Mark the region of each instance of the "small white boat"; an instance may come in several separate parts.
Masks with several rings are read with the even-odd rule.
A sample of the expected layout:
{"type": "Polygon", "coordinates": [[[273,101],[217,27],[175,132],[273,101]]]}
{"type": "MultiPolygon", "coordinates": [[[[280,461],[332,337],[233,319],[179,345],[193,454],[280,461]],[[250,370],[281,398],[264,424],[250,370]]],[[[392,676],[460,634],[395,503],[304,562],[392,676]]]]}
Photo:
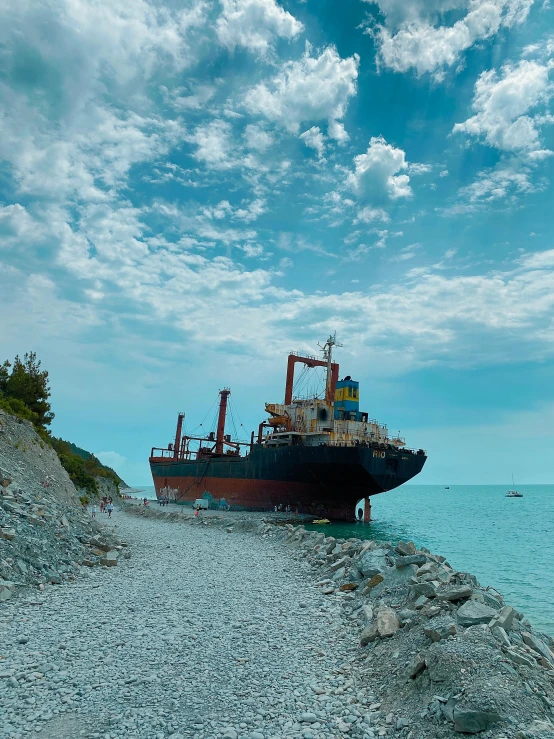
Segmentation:
{"type": "MultiPolygon", "coordinates": [[[[506,493],[505,497],[514,498],[519,498],[523,497],[523,494],[518,491],[514,489],[510,490],[509,489],[507,493],[506,493]]],[[[512,483],[514,486],[514,479],[512,474],[512,483]]]]}

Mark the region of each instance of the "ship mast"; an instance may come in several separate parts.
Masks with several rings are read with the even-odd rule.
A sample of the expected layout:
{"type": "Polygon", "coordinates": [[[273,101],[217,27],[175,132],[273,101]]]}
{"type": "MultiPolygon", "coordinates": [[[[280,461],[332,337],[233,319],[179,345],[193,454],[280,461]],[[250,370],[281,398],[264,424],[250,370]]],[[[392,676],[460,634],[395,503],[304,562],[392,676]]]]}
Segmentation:
{"type": "Polygon", "coordinates": [[[334,345],[340,347],[344,346],[336,341],[336,331],[332,336],[331,334],[322,348],[324,359],[326,362],[326,385],[325,398],[327,405],[332,405],[334,401],[333,394],[332,360],[332,349],[334,345]]]}
{"type": "Polygon", "coordinates": [[[220,400],[218,421],[217,428],[216,439],[215,454],[223,454],[223,444],[224,440],[225,424],[227,405],[228,397],[230,394],[230,389],[226,388],[220,391],[220,400]]]}

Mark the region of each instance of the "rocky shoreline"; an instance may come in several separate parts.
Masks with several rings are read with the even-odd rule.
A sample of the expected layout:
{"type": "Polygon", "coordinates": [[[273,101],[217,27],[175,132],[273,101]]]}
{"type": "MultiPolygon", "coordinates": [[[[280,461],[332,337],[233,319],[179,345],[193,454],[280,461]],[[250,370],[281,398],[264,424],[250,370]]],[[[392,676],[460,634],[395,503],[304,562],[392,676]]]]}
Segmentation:
{"type": "Polygon", "coordinates": [[[295,558],[308,563],[315,586],[323,595],[338,606],[347,629],[358,637],[357,676],[359,683],[370,687],[379,699],[360,721],[343,727],[344,735],[366,737],[393,734],[408,737],[443,737],[477,733],[500,738],[554,737],[554,639],[536,632],[524,615],[505,603],[501,595],[493,589],[481,586],[473,575],[453,569],[444,557],[416,547],[412,542],[389,543],[355,539],[342,540],[292,524],[276,525],[259,517],[216,515],[199,520],[188,514],[131,508],[128,512],[141,517],[161,517],[174,522],[180,520],[197,527],[220,527],[228,533],[247,531],[285,543],[295,558]]]}

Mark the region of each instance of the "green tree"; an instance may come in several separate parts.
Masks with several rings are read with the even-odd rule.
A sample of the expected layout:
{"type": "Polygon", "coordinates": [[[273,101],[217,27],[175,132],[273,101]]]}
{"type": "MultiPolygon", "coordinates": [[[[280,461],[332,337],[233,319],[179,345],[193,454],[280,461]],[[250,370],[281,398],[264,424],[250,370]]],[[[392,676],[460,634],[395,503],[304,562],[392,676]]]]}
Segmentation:
{"type": "Polygon", "coordinates": [[[6,398],[20,400],[33,413],[37,415],[37,425],[44,428],[50,424],[55,415],[51,411],[51,405],[48,401],[51,394],[48,382],[48,372],[41,369],[41,363],[35,352],[27,352],[22,360],[16,355],[11,373],[8,373],[9,363],[5,362],[0,369],[0,389],[6,398]]]}
{"type": "Polygon", "coordinates": [[[0,367],[0,396],[6,395],[6,390],[7,382],[10,376],[9,369],[11,366],[10,362],[7,359],[0,367]]]}

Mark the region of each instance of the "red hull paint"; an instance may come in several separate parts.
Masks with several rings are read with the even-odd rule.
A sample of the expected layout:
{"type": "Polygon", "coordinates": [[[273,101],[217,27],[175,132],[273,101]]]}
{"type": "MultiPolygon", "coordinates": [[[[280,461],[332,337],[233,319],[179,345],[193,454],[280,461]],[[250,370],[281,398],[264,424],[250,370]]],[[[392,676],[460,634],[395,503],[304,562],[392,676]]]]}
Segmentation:
{"type": "Polygon", "coordinates": [[[216,502],[222,497],[233,510],[245,510],[272,511],[275,505],[291,506],[293,512],[298,507],[300,513],[319,515],[323,511],[327,517],[339,520],[353,520],[355,500],[347,506],[337,507],[335,501],[324,500],[321,495],[321,487],[288,481],[235,479],[212,477],[205,477],[199,482],[197,478],[183,477],[153,477],[157,497],[163,497],[162,489],[168,485],[178,491],[175,497],[177,503],[192,503],[198,498],[202,498],[204,492],[208,491],[216,502]]]}

